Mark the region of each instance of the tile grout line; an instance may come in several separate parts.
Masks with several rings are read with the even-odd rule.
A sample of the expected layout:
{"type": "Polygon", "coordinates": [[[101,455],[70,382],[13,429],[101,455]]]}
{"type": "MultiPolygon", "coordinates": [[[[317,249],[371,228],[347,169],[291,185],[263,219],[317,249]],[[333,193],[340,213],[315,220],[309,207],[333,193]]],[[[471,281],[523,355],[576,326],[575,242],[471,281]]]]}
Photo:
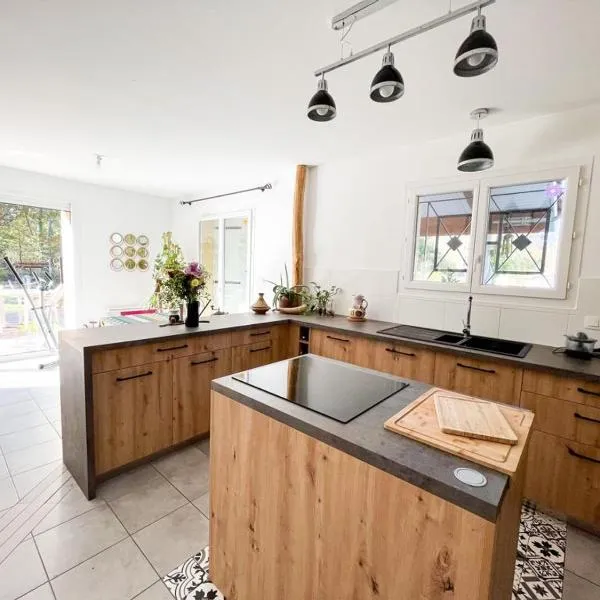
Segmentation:
{"type": "Polygon", "coordinates": [[[600,583],[598,583],[587,578],[565,567],[564,572],[568,572],[585,581],[591,584],[600,589],[600,583]]]}
{"type": "MultiPolygon", "coordinates": [[[[26,450],[32,448],[41,444],[50,442],[55,440],[45,440],[41,442],[37,442],[16,450],[12,450],[7,452],[3,451],[1,445],[1,438],[5,435],[14,435],[14,433],[22,433],[20,432],[15,432],[13,433],[0,435],[0,454],[5,457],[10,454],[17,452],[26,450]]],[[[30,428],[33,429],[39,427],[44,427],[47,425],[41,425],[36,427],[30,428]]],[[[50,422],[50,426],[56,433],[56,431],[50,422]]]]}
{"type": "Polygon", "coordinates": [[[31,536],[39,558],[45,573],[46,574],[47,582],[50,586],[51,592],[55,600],[56,600],[56,596],[54,592],[54,590],[51,584],[48,572],[44,563],[37,543],[35,539],[35,535],[34,537],[33,534],[31,536]]]}

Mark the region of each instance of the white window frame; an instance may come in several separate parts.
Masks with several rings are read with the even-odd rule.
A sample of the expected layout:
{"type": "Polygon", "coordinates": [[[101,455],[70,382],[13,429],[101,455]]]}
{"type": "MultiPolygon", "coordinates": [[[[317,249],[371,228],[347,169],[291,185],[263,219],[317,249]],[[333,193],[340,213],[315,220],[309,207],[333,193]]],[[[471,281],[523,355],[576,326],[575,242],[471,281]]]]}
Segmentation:
{"type": "Polygon", "coordinates": [[[408,186],[408,199],[407,222],[410,229],[407,233],[406,240],[408,241],[405,270],[405,287],[409,289],[419,289],[456,292],[467,292],[471,289],[475,244],[475,237],[479,198],[479,180],[461,179],[445,183],[408,186]],[[419,197],[429,195],[471,191],[473,195],[473,203],[471,232],[472,242],[468,258],[468,267],[465,283],[449,283],[413,280],[419,197]]]}
{"type": "Polygon", "coordinates": [[[453,292],[468,292],[478,294],[530,298],[563,299],[567,298],[575,219],[577,207],[581,166],[563,166],[559,167],[538,169],[526,172],[515,171],[492,177],[483,175],[475,179],[458,179],[437,185],[417,184],[408,187],[408,200],[407,223],[410,228],[406,237],[405,288],[410,289],[431,290],[453,292]],[[547,180],[563,180],[567,180],[567,189],[565,197],[565,205],[559,237],[558,262],[556,276],[556,286],[550,289],[484,285],[482,281],[483,266],[489,209],[489,190],[494,187],[532,183],[547,180]],[[472,244],[467,281],[463,284],[454,284],[418,281],[413,280],[413,274],[416,242],[418,197],[429,194],[447,193],[473,190],[472,244]]]}
{"type": "MultiPolygon", "coordinates": [[[[217,279],[218,283],[217,287],[219,308],[223,310],[225,278],[224,279],[225,257],[224,249],[225,241],[225,230],[224,223],[226,219],[233,218],[247,218],[249,229],[247,255],[246,281],[247,297],[248,307],[251,303],[252,287],[252,276],[254,241],[254,234],[253,211],[251,210],[206,215],[201,218],[198,223],[198,254],[200,262],[203,263],[202,253],[201,234],[202,222],[218,220],[219,228],[219,235],[218,239],[219,251],[218,270],[217,274],[211,274],[213,279],[217,279]]],[[[211,301],[216,302],[214,297],[211,301]]]]}

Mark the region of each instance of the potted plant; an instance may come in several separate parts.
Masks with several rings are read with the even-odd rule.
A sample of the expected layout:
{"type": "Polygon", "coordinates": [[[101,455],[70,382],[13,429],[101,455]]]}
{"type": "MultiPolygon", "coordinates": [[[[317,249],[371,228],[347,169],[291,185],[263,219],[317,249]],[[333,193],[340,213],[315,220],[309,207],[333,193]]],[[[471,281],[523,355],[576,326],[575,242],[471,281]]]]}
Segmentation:
{"type": "Polygon", "coordinates": [[[273,284],[273,307],[286,309],[301,306],[307,294],[307,288],[303,285],[290,286],[287,265],[284,265],[285,275],[285,284],[284,286],[283,278],[280,274],[280,284],[267,280],[267,282],[273,284]]]}
{"type": "Polygon", "coordinates": [[[165,232],[162,236],[162,249],[156,257],[153,270],[153,279],[155,283],[155,287],[154,292],[150,299],[149,306],[163,310],[167,310],[179,314],[182,312],[179,291],[174,283],[170,274],[184,269],[185,263],[181,247],[173,241],[171,232],[165,232]]]}
{"type": "Polygon", "coordinates": [[[335,313],[333,305],[333,299],[342,289],[332,284],[329,288],[324,288],[319,284],[315,282],[311,282],[312,290],[308,296],[307,304],[309,312],[314,312],[321,316],[334,316],[335,313]]]}

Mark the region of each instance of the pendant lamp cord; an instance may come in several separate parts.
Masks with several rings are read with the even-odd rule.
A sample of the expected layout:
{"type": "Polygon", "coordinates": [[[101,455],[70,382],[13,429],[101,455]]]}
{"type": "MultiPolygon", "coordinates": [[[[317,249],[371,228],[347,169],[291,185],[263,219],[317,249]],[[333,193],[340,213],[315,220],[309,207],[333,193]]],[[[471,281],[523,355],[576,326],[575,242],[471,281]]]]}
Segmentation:
{"type": "Polygon", "coordinates": [[[346,42],[346,38],[350,33],[356,20],[355,15],[345,31],[342,29],[340,40],[340,56],[343,61],[344,57],[344,44],[347,44],[350,48],[350,52],[349,56],[352,56],[353,52],[350,42],[346,42]]]}

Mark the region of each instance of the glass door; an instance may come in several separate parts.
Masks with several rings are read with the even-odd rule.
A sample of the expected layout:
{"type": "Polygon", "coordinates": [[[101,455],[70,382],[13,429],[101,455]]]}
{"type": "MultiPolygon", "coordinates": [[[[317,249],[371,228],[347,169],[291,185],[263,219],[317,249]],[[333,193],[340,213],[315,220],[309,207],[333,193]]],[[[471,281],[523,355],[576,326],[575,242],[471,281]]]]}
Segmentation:
{"type": "Polygon", "coordinates": [[[204,219],[200,224],[200,255],[202,263],[212,275],[208,290],[212,297],[213,306],[229,313],[247,312],[250,302],[251,231],[251,221],[249,213],[204,219]]]}

